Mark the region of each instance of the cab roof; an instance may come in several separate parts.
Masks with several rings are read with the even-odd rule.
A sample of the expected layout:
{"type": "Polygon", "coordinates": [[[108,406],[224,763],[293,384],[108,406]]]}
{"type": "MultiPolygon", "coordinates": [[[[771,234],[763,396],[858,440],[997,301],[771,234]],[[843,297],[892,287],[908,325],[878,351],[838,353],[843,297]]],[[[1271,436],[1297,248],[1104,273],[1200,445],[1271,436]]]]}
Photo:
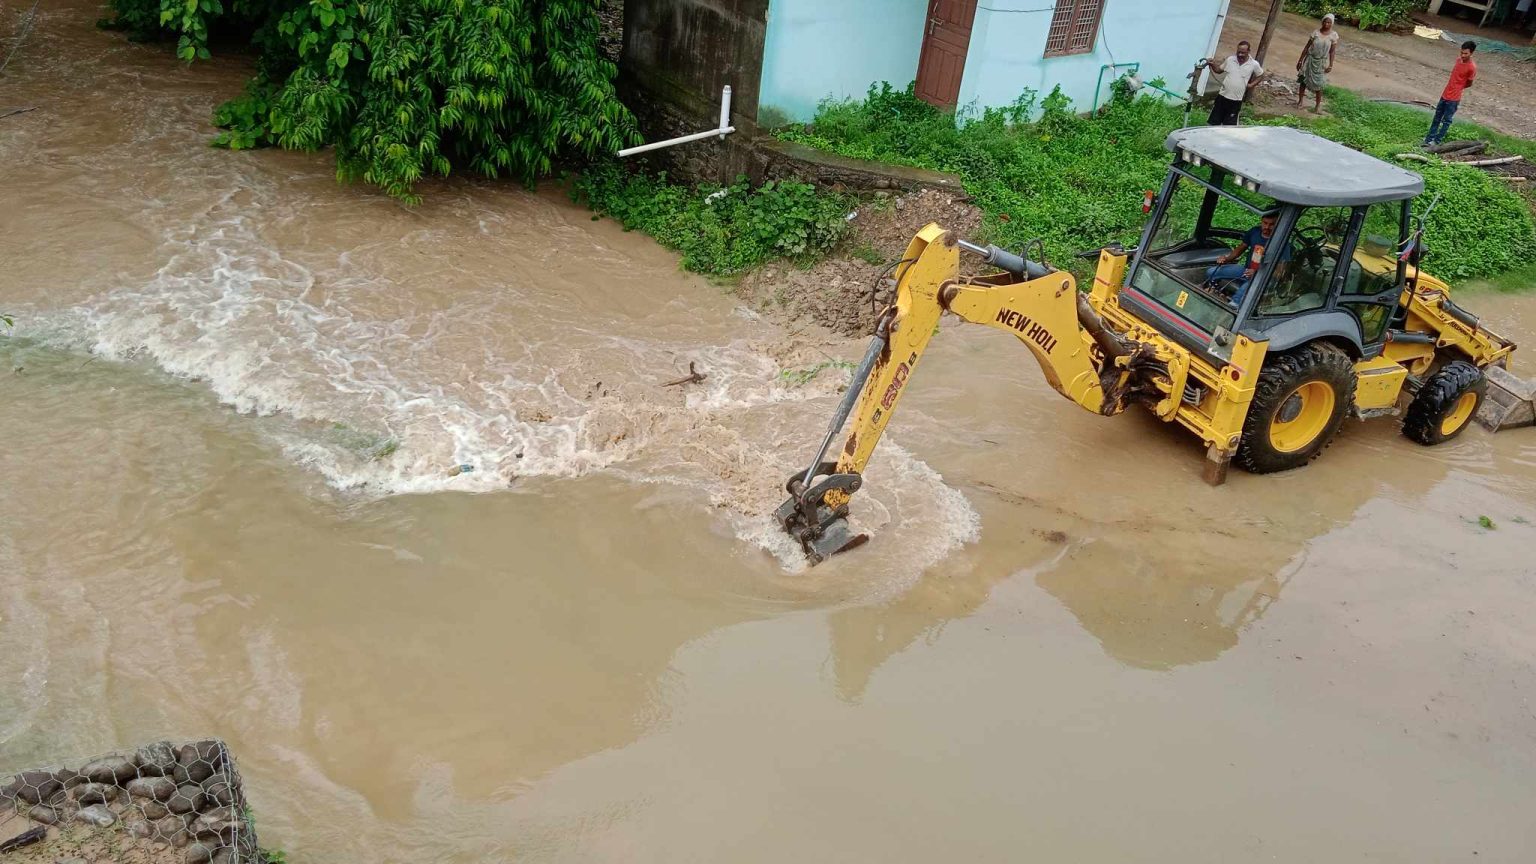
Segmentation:
{"type": "Polygon", "coordinates": [[[1209,126],[1179,129],[1169,135],[1165,146],[1183,160],[1211,163],[1260,185],[1257,191],[1278,201],[1303,206],[1358,206],[1410,199],[1422,193],[1425,185],[1421,176],[1330,140],[1297,129],[1273,126],[1209,126]]]}

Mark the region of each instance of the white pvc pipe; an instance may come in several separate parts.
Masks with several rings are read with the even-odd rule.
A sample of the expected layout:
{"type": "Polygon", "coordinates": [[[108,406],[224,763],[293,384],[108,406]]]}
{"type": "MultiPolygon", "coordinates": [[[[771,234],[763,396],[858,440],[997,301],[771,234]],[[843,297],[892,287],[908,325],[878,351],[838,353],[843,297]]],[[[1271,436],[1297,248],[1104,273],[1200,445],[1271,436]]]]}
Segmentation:
{"type": "Polygon", "coordinates": [[[720,139],[723,140],[727,134],[726,130],[730,127],[730,110],[732,98],[732,89],[730,85],[724,85],[722,92],[721,106],[718,129],[722,130],[719,134],[720,139]]]}
{"type": "Polygon", "coordinates": [[[620,150],[616,155],[623,157],[681,144],[698,141],[717,136],[722,140],[729,134],[737,130],[730,124],[731,86],[727,85],[722,88],[722,97],[719,127],[707,131],[646,144],[620,150]]]}
{"type": "Polygon", "coordinates": [[[722,129],[714,129],[703,132],[657,142],[650,143],[618,151],[618,156],[622,157],[667,147],[706,139],[717,135],[722,138],[726,135],[735,131],[735,127],[726,127],[722,129]]]}

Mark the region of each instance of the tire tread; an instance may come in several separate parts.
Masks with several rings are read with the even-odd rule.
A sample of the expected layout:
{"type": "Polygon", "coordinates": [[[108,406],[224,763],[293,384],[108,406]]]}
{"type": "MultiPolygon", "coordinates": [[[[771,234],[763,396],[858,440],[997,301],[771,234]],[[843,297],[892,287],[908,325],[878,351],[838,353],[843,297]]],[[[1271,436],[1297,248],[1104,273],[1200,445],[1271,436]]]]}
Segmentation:
{"type": "Polygon", "coordinates": [[[1428,379],[1411,402],[1405,415],[1402,430],[1406,437],[1424,446],[1433,446],[1453,439],[1471,425],[1471,420],[1449,436],[1441,434],[1441,423],[1463,394],[1470,390],[1477,390],[1480,408],[1486,389],[1486,377],[1480,368],[1465,360],[1456,360],[1445,364],[1428,379]]]}
{"type": "Polygon", "coordinates": [[[1257,474],[1274,473],[1300,467],[1317,458],[1332,442],[1354,403],[1357,381],[1353,361],[1342,350],[1325,343],[1314,343],[1275,357],[1266,358],[1244,426],[1244,432],[1235,457],[1237,464],[1246,471],[1257,474]],[[1270,447],[1268,435],[1270,421],[1284,400],[1301,384],[1313,380],[1320,380],[1333,384],[1336,400],[1334,416],[1317,440],[1310,447],[1293,453],[1282,453],[1270,447]]]}

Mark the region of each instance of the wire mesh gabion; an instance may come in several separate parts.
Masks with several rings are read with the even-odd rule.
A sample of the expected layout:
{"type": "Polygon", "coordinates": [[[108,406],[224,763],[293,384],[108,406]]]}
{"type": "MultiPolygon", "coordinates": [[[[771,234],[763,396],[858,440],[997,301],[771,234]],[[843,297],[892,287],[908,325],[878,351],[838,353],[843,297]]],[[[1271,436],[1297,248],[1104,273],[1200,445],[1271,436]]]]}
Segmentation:
{"type": "Polygon", "coordinates": [[[258,864],[263,861],[235,762],[223,740],[207,739],[179,744],[162,741],[56,767],[27,770],[0,779],[0,851],[8,862],[131,862],[135,864],[258,864]]]}

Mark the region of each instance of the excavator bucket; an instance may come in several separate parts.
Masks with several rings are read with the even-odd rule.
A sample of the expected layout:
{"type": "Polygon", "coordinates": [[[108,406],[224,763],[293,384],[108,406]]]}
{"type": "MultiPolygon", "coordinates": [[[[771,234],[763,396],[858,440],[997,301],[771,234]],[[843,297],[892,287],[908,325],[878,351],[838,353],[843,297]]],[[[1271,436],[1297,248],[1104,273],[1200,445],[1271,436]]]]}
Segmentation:
{"type": "Polygon", "coordinates": [[[1492,431],[1536,425],[1536,384],[1517,377],[1503,368],[1490,365],[1485,371],[1488,386],[1485,399],[1477,415],[1478,421],[1492,431]]]}
{"type": "Polygon", "coordinates": [[[835,555],[862,545],[869,539],[868,535],[854,532],[847,520],[848,510],[846,502],[848,496],[862,485],[862,478],[857,474],[841,474],[836,472],[837,462],[822,462],[811,473],[812,478],[824,478],[807,488],[804,476],[796,474],[785,484],[790,496],[775,513],[776,520],[789,535],[798,541],[813,566],[835,555]],[[844,502],[836,505],[827,500],[829,493],[844,502]]]}

